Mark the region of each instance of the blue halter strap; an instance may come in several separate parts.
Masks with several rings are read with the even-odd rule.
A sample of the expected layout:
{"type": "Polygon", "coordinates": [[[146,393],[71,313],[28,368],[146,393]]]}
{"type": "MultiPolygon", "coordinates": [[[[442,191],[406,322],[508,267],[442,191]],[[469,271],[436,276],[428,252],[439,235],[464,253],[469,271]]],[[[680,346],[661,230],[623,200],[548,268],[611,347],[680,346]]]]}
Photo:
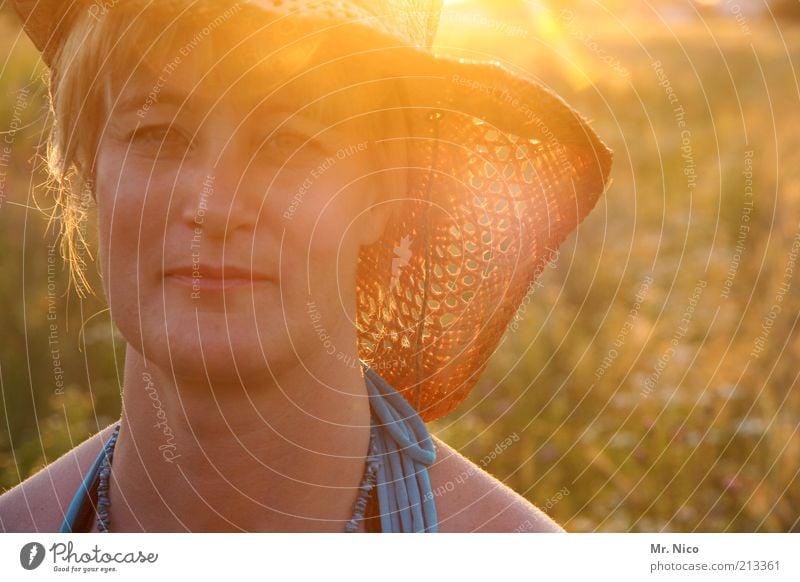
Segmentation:
{"type": "Polygon", "coordinates": [[[376,455],[380,461],[377,482],[382,532],[428,532],[433,533],[438,531],[438,520],[427,467],[435,461],[436,455],[434,446],[426,426],[415,410],[398,392],[373,370],[365,367],[365,376],[372,409],[378,429],[378,443],[376,455]]]}
{"type": "Polygon", "coordinates": [[[97,489],[101,470],[107,458],[110,464],[121,424],[117,423],[110,438],[106,442],[77,491],[68,509],[59,531],[61,533],[76,533],[77,526],[88,521],[93,512],[94,508],[91,500],[92,492],[97,489]]]}
{"type": "MultiPolygon", "coordinates": [[[[371,368],[364,366],[365,379],[370,402],[372,427],[371,438],[375,439],[375,448],[366,461],[368,467],[377,466],[376,482],[381,532],[438,532],[438,520],[428,470],[436,458],[435,448],[426,426],[412,406],[389,384],[371,368]]],[[[76,533],[83,524],[89,523],[94,513],[108,511],[102,503],[94,504],[91,497],[98,488],[101,471],[109,471],[120,424],[117,425],[73,497],[60,529],[60,533],[76,533]]],[[[365,499],[360,499],[355,513],[363,518],[365,499]]],[[[357,524],[348,524],[347,531],[355,531],[357,524]]],[[[371,483],[366,483],[366,489],[372,488],[371,483]]]]}

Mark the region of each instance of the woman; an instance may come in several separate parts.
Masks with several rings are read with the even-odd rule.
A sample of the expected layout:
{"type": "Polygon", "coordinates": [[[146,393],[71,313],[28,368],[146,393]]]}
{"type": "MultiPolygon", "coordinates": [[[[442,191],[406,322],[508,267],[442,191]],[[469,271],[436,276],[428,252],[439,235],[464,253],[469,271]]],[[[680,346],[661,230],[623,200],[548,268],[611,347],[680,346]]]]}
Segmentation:
{"type": "Polygon", "coordinates": [[[121,419],[0,498],[0,517],[5,531],[561,531],[560,527],[531,504],[427,432],[423,423],[451,411],[470,390],[529,286],[561,242],[595,204],[606,185],[611,155],[579,116],[541,87],[492,64],[457,62],[432,56],[429,50],[438,17],[439,2],[171,2],[68,3],[16,1],[27,31],[50,66],[54,120],[48,161],[56,186],[63,248],[82,287],[83,217],[95,207],[102,282],[113,320],[127,342],[121,419]]]}

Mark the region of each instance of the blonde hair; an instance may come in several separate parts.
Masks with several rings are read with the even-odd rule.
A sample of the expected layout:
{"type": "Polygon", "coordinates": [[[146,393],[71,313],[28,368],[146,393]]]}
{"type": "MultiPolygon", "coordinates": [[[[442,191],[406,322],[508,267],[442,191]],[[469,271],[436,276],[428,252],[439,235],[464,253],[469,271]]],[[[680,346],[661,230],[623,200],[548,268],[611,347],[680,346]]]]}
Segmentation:
{"type": "MultiPolygon", "coordinates": [[[[115,92],[135,68],[154,61],[165,63],[182,41],[193,50],[206,50],[210,58],[219,53],[219,42],[224,42],[221,53],[229,55],[234,48],[241,59],[264,56],[263,42],[254,49],[251,43],[242,48],[241,40],[265,32],[261,18],[247,18],[247,13],[260,9],[237,3],[221,14],[217,3],[176,0],[155,3],[144,0],[127,0],[102,11],[85,10],[76,15],[69,32],[53,60],[48,85],[52,120],[47,143],[46,165],[49,175],[48,184],[55,198],[50,223],[58,222],[60,251],[70,270],[70,283],[81,297],[94,292],[86,276],[84,254],[93,259],[85,229],[94,200],[93,181],[95,159],[104,123],[112,105],[115,92]],[[225,28],[233,28],[226,37],[217,33],[225,28]],[[167,22],[166,28],[154,27],[152,22],[167,22]]],[[[279,78],[297,76],[313,63],[330,60],[329,55],[343,49],[342,39],[311,35],[302,43],[283,42],[296,35],[301,24],[283,23],[269,31],[273,45],[279,45],[274,59],[271,55],[269,67],[281,71],[279,78]]],[[[375,95],[361,89],[338,98],[337,105],[351,110],[396,111],[405,102],[401,83],[393,83],[390,87],[377,89],[380,106],[376,107],[375,95]]],[[[331,89],[353,81],[353,75],[364,71],[351,65],[344,72],[340,66],[331,75],[330,66],[322,78],[331,89]]],[[[317,75],[311,77],[315,83],[322,77],[317,75]]]]}

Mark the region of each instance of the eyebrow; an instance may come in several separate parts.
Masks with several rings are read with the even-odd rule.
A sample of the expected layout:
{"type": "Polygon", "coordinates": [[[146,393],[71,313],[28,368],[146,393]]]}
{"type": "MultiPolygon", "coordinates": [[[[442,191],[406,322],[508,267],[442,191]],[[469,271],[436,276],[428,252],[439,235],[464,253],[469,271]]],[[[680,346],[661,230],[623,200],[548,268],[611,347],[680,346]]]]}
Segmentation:
{"type": "MultiPolygon", "coordinates": [[[[114,110],[119,113],[146,111],[160,105],[173,105],[190,112],[206,108],[206,103],[198,104],[198,100],[204,101],[203,97],[198,97],[178,91],[163,88],[157,92],[129,91],[114,104],[114,110]]],[[[301,107],[283,100],[277,100],[272,102],[261,100],[262,101],[249,103],[250,107],[257,111],[262,112],[266,110],[276,114],[289,116],[298,115],[302,117],[320,115],[320,111],[326,108],[321,102],[305,104],[301,107]]]]}
{"type": "Polygon", "coordinates": [[[164,87],[159,88],[154,84],[152,89],[146,93],[142,91],[127,91],[112,107],[119,112],[148,110],[160,104],[169,104],[191,110],[194,108],[193,97],[192,95],[169,89],[164,87]]]}
{"type": "MultiPolygon", "coordinates": [[[[113,107],[118,112],[149,110],[159,104],[173,105],[189,111],[204,109],[212,105],[211,101],[205,104],[205,98],[164,87],[159,90],[154,84],[154,89],[146,93],[142,90],[130,91],[120,98],[113,107]],[[204,102],[199,104],[198,101],[204,102]]],[[[246,106],[258,110],[265,108],[268,103],[271,110],[281,113],[295,113],[297,109],[294,104],[284,100],[259,99],[242,101],[246,106]]],[[[315,109],[320,107],[319,103],[310,105],[309,109],[315,109]]]]}

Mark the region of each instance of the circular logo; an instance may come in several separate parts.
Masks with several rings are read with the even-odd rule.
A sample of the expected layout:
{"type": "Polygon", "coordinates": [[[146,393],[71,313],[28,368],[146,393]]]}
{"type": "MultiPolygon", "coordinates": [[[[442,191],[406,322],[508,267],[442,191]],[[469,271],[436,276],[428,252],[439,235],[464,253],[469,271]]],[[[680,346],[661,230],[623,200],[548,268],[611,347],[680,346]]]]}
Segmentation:
{"type": "Polygon", "coordinates": [[[23,546],[20,552],[20,562],[23,568],[27,570],[32,570],[41,565],[45,557],[45,549],[43,545],[37,542],[30,542],[23,546]]]}

